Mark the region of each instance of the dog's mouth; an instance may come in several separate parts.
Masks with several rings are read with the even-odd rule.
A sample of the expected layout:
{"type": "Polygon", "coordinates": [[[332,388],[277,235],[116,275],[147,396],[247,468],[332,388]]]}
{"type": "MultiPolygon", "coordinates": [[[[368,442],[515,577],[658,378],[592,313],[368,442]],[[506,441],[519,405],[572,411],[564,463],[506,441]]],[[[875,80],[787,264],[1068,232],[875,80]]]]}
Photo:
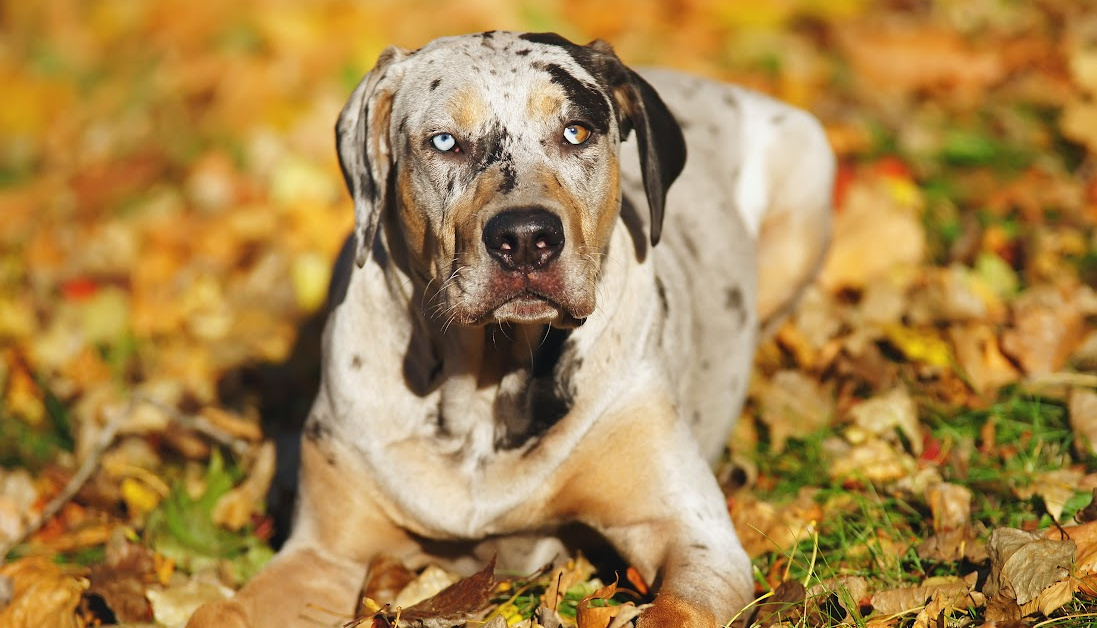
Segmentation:
{"type": "Polygon", "coordinates": [[[573,328],[581,325],[588,314],[575,311],[549,296],[529,290],[522,290],[500,300],[481,317],[480,324],[497,323],[532,324],[546,324],[562,328],[573,328]]]}

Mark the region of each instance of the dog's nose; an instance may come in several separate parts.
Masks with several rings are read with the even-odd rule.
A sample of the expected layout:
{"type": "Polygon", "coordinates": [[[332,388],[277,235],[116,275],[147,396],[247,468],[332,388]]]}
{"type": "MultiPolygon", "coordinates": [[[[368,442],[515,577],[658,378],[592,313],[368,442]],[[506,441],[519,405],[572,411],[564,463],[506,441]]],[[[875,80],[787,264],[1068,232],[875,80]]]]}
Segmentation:
{"type": "Polygon", "coordinates": [[[560,254],[565,240],[562,222],[557,215],[541,208],[524,208],[505,211],[491,218],[484,227],[483,240],[489,253],[506,269],[527,272],[544,268],[560,254]]]}

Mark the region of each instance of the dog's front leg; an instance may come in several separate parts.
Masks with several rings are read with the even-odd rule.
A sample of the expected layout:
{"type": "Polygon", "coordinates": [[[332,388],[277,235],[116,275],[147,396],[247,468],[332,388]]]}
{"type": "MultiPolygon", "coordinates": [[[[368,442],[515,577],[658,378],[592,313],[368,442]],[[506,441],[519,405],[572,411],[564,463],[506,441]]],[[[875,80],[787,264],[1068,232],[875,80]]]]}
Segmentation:
{"type": "Polygon", "coordinates": [[[560,503],[607,538],[621,555],[657,588],[655,603],[639,617],[637,628],[713,628],[727,622],[751,600],[753,591],[750,562],[734,531],[722,492],[684,422],[679,420],[668,402],[660,401],[639,405],[598,423],[576,452],[579,462],[560,493],[560,503]]]}
{"type": "Polygon", "coordinates": [[[340,626],[353,616],[369,559],[382,552],[399,553],[414,547],[405,532],[385,517],[370,496],[369,485],[333,444],[306,438],[302,442],[300,488],[293,533],[286,545],[265,568],[231,599],[202,606],[190,619],[187,628],[300,628],[318,626],[340,626]]]}

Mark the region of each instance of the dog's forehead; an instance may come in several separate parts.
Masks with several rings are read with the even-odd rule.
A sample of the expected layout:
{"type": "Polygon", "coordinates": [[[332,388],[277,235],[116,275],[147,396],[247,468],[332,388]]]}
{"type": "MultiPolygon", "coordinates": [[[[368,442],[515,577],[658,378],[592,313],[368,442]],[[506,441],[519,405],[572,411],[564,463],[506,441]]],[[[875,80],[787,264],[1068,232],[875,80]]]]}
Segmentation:
{"type": "Polygon", "coordinates": [[[582,61],[585,48],[574,45],[561,38],[498,31],[438,39],[418,50],[404,61],[402,88],[404,95],[420,104],[428,102],[437,107],[418,107],[427,119],[447,111],[443,105],[461,102],[461,108],[473,110],[480,106],[487,112],[497,113],[501,110],[551,117],[558,115],[556,111],[566,100],[572,107],[584,110],[597,124],[606,121],[610,113],[609,98],[599,80],[582,61]]]}

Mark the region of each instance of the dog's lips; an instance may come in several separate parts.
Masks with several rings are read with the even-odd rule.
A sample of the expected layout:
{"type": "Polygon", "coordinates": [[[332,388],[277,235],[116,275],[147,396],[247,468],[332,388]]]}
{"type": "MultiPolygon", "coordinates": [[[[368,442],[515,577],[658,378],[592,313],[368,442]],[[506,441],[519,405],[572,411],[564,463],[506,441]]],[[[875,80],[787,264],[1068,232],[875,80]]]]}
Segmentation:
{"type": "Polygon", "coordinates": [[[494,309],[491,317],[500,322],[537,323],[547,323],[559,319],[563,313],[562,309],[555,303],[538,295],[527,292],[523,292],[508,300],[494,309]]]}

